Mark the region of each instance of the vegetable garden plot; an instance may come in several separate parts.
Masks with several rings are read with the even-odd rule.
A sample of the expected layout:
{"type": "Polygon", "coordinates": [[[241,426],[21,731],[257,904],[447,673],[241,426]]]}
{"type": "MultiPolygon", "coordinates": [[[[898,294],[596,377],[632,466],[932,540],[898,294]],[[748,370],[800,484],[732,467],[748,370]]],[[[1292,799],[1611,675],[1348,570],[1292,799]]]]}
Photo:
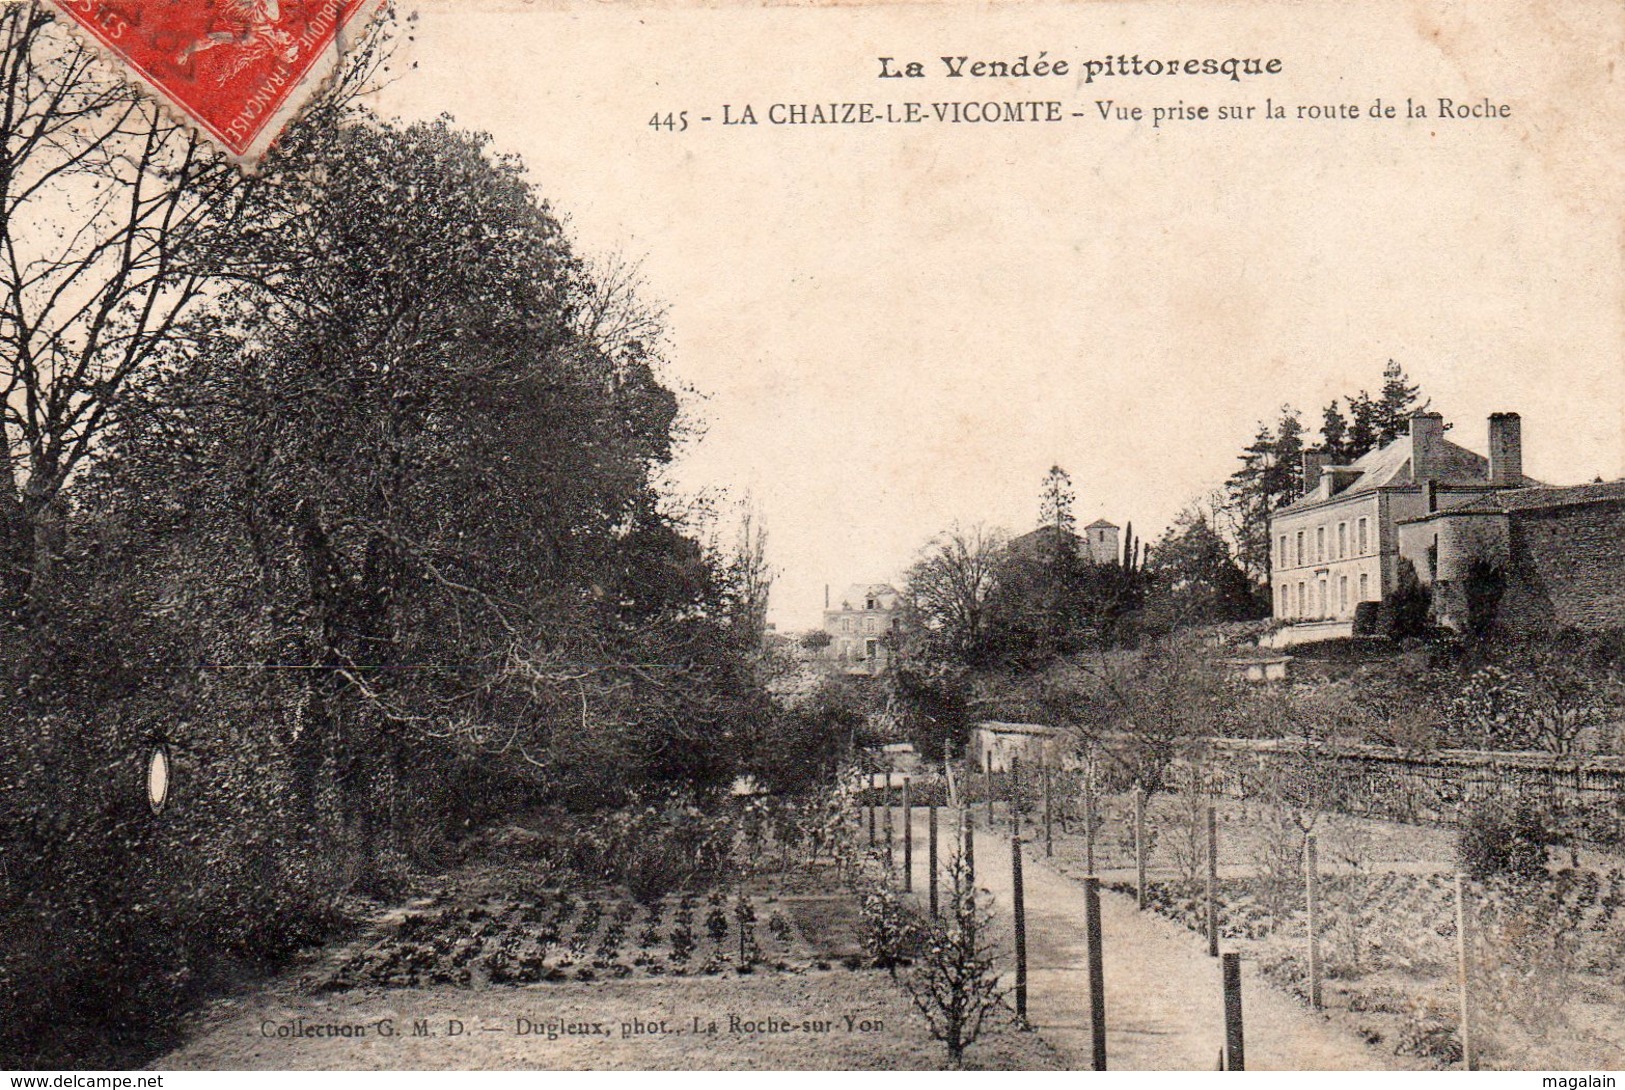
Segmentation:
{"type": "Polygon", "coordinates": [[[347,959],[319,988],[335,992],[368,985],[388,987],[524,985],[558,981],[717,974],[723,972],[799,972],[830,967],[802,936],[786,903],[745,895],[685,894],[643,904],[611,891],[573,893],[550,891],[522,901],[487,896],[474,905],[406,915],[396,930],[347,959]]]}
{"type": "MultiPolygon", "coordinates": [[[[1625,870],[1596,871],[1572,868],[1558,871],[1542,885],[1468,884],[1470,988],[1486,1040],[1479,1047],[1496,1067],[1551,1067],[1555,1055],[1616,1054],[1625,1023],[1625,870]]],[[[1445,1066],[1459,1062],[1454,875],[1391,873],[1326,875],[1320,879],[1320,947],[1329,1007],[1342,1009],[1368,1041],[1445,1066]]],[[[1221,879],[1219,925],[1222,944],[1249,952],[1267,980],[1306,1003],[1310,1001],[1303,888],[1255,877],[1221,879]]],[[[1156,881],[1148,884],[1147,907],[1199,934],[1206,932],[1205,888],[1193,883],[1156,881]]],[[[1132,896],[1133,884],[1120,882],[1110,887],[1132,896]]]]}

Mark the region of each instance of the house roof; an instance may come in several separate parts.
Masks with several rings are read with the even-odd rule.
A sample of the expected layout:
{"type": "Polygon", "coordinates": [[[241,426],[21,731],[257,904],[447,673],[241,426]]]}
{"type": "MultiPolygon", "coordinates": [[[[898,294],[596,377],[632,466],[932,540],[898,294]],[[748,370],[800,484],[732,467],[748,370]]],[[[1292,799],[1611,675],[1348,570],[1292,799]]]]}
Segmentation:
{"type": "MultiPolygon", "coordinates": [[[[1348,485],[1336,491],[1330,498],[1338,498],[1394,486],[1407,486],[1415,484],[1411,470],[1413,449],[1411,435],[1402,435],[1391,443],[1368,453],[1347,466],[1327,466],[1326,471],[1342,474],[1359,473],[1348,485]]],[[[1433,477],[1440,486],[1489,486],[1489,469],[1487,458],[1445,439],[1440,439],[1433,460],[1433,477]]],[[[1315,506],[1324,500],[1311,495],[1297,499],[1281,510],[1288,511],[1315,506]]],[[[1523,487],[1539,486],[1539,482],[1523,477],[1523,487]]]]}
{"type": "Polygon", "coordinates": [[[1555,487],[1540,486],[1506,490],[1481,496],[1467,502],[1406,521],[1419,522],[1445,515],[1468,514],[1496,514],[1595,503],[1625,501],[1625,479],[1608,482],[1596,482],[1577,486],[1555,487]]]}
{"type": "MultiPolygon", "coordinates": [[[[1043,552],[1053,550],[1062,532],[1052,525],[1043,525],[1009,540],[1008,546],[1011,552],[1030,557],[1039,555],[1043,552]]],[[[1075,545],[1081,546],[1081,540],[1076,533],[1065,532],[1065,536],[1075,545]]]]}
{"type": "Polygon", "coordinates": [[[893,585],[886,583],[861,583],[850,585],[843,594],[839,603],[839,609],[831,608],[827,612],[835,612],[855,610],[870,599],[876,599],[881,609],[893,609],[901,596],[893,585]]]}
{"type": "Polygon", "coordinates": [[[1091,523],[1084,528],[1087,530],[1101,528],[1106,528],[1115,529],[1119,528],[1116,524],[1102,518],[1091,523]]]}
{"type": "Polygon", "coordinates": [[[1041,736],[1054,736],[1061,733],[1060,729],[1048,725],[1025,723],[1013,723],[998,721],[981,721],[976,723],[976,727],[997,734],[1032,735],[1041,736]]]}
{"type": "Polygon", "coordinates": [[[1078,540],[1077,535],[1069,531],[1060,531],[1055,525],[1046,524],[1011,539],[1010,545],[1019,545],[1044,541],[1053,540],[1063,533],[1074,541],[1078,540]]]}

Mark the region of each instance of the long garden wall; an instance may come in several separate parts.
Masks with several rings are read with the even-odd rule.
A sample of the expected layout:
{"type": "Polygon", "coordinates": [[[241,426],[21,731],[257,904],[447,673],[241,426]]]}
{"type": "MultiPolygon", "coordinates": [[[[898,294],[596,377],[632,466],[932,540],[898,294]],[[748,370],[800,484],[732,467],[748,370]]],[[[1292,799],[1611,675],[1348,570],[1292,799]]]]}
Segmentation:
{"type": "MultiPolygon", "coordinates": [[[[1261,797],[1277,789],[1283,778],[1312,781],[1323,807],[1357,815],[1419,823],[1460,825],[1470,805],[1481,800],[1526,801],[1559,818],[1565,829],[1580,839],[1598,844],[1625,845],[1625,757],[1559,757],[1539,754],[1444,751],[1414,756],[1379,747],[1321,748],[1288,741],[1225,740],[1211,742],[1202,775],[1213,791],[1232,798],[1261,797]]],[[[1188,766],[1175,774],[1189,777],[1188,766]]]]}

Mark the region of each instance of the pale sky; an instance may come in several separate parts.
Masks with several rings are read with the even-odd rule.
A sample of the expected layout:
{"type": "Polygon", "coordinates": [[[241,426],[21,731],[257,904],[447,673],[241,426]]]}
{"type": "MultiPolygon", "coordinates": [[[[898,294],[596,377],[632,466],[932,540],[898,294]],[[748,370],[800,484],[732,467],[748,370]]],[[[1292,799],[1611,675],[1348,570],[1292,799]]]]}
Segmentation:
{"type": "Polygon", "coordinates": [[[668,11],[445,1],[427,10],[399,59],[418,62],[375,103],[383,114],[428,118],[444,111],[522,157],[585,255],[617,253],[641,262],[647,294],[670,309],[669,382],[698,390],[690,405],[708,429],[675,468],[678,486],[755,496],[779,571],[770,617],[788,631],[817,625],[824,585],[898,579],[919,546],[954,521],[1030,529],[1043,473],[1056,462],[1072,473],[1081,523],[1104,516],[1152,540],[1186,502],[1221,484],[1260,419],[1290,401],[1313,426],[1330,397],[1379,384],[1384,361],[1399,359],[1455,428],[1450,438],[1481,452],[1490,411],[1523,414],[1526,473],[1558,484],[1625,474],[1625,312],[1621,271],[1621,89],[1606,62],[1620,55],[1622,17],[1614,4],[1474,5],[1472,25],[1415,3],[1360,6],[1118,4],[668,11]],[[1087,113],[1097,99],[1144,106],[1357,103],[1364,115],[1377,95],[1402,107],[1395,121],[1200,121],[1164,128],[1077,118],[1055,125],[771,126],[763,114],[770,103],[1056,99],[1087,113]],[[1046,50],[1052,59],[1139,52],[1148,57],[1282,57],[1282,75],[1248,80],[950,80],[940,75],[942,54],[1011,58],[1046,50]],[[1511,104],[1509,120],[1402,120],[1408,95],[1433,107],[1439,97],[1511,104]],[[879,55],[930,61],[928,80],[876,80],[879,55]],[[763,125],[720,128],[722,104],[753,105],[763,125]],[[689,110],[686,134],[650,130],[653,114],[689,110]]]}

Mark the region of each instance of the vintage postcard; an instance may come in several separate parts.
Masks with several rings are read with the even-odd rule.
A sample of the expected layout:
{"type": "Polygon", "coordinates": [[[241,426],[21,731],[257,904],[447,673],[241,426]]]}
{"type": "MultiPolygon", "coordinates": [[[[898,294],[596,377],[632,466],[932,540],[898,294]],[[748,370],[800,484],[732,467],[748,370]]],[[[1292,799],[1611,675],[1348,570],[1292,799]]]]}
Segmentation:
{"type": "Polygon", "coordinates": [[[0,356],[7,455],[0,528],[0,1067],[21,1073],[129,1071],[133,1087],[202,1071],[823,1070],[1540,1071],[1544,1086],[1613,1087],[1625,1059],[1625,14],[1603,0],[1302,4],[1268,0],[785,5],[486,0],[12,0],[0,4],[0,356]]]}

